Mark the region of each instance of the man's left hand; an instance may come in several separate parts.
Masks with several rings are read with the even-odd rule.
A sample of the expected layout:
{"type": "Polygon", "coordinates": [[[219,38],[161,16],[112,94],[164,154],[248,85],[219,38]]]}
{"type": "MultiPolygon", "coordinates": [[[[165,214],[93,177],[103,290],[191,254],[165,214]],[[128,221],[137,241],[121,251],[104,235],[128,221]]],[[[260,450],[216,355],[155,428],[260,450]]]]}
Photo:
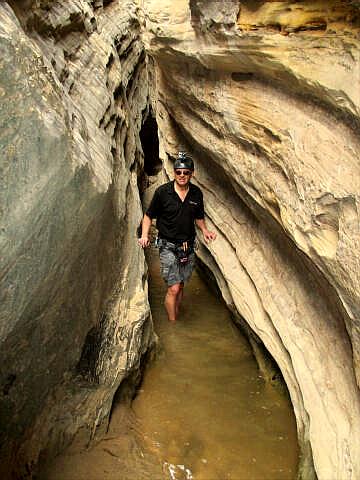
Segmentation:
{"type": "Polygon", "coordinates": [[[206,242],[208,243],[213,240],[215,240],[217,235],[216,234],[215,232],[212,232],[208,230],[204,230],[206,231],[203,231],[203,236],[206,242]]]}

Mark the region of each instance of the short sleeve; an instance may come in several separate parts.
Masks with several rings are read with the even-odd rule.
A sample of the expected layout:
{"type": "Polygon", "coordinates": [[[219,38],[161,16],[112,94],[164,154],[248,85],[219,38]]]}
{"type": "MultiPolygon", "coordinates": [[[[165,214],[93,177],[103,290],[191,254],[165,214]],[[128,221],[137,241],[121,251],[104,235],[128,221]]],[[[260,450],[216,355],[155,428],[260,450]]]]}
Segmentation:
{"type": "Polygon", "coordinates": [[[159,189],[157,189],[154,194],[150,204],[145,213],[148,216],[152,219],[157,218],[160,212],[160,198],[159,189]]]}
{"type": "Polygon", "coordinates": [[[204,211],[203,196],[201,190],[199,193],[199,199],[198,206],[195,213],[195,218],[198,219],[204,219],[204,211]]]}

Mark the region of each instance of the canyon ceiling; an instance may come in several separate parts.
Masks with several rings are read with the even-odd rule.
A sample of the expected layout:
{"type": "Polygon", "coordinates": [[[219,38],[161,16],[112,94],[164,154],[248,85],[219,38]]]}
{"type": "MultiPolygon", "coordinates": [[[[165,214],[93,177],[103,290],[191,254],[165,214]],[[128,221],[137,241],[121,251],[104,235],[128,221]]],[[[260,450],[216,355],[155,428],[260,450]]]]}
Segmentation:
{"type": "Polygon", "coordinates": [[[55,1],[26,0],[0,3],[0,150],[0,250],[0,340],[1,344],[0,437],[3,473],[30,473],[41,455],[52,455],[64,448],[80,430],[93,439],[106,425],[114,394],[123,382],[136,384],[142,358],[156,341],[147,296],[146,263],[136,240],[142,213],[141,196],[148,181],[140,131],[151,114],[156,118],[163,175],[171,177],[172,162],[180,146],[192,153],[196,168],[194,181],[204,192],[207,222],[219,237],[210,246],[201,244],[198,256],[212,272],[235,319],[248,329],[255,351],[264,345],[278,364],[288,388],[295,413],[302,456],[298,475],[304,479],[360,479],[360,266],[359,205],[360,181],[360,2],[345,0],[311,1],[91,0],[55,1]]]}

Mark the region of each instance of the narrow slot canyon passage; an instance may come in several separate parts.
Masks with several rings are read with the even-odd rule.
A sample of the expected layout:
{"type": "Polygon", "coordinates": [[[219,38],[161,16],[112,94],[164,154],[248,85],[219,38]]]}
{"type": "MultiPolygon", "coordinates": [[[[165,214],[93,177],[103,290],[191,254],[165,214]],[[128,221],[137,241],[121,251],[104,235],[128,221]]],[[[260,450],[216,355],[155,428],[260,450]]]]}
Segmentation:
{"type": "Polygon", "coordinates": [[[156,331],[159,337],[159,345],[156,358],[147,366],[143,381],[131,406],[126,408],[121,402],[114,408],[107,436],[89,451],[80,451],[75,445],[52,463],[40,475],[40,480],[143,480],[147,479],[172,480],[234,480],[247,479],[290,480],[296,477],[298,452],[295,421],[291,405],[284,388],[280,389],[266,383],[260,375],[249,344],[232,322],[226,306],[204,282],[196,271],[186,288],[180,319],[174,324],[168,322],[163,305],[165,286],[159,274],[158,253],[153,246],[147,253],[150,275],[149,296],[156,331]]]}
{"type": "MultiPolygon", "coordinates": [[[[60,1],[0,0],[0,124],[0,247],[0,480],[283,480],[360,480],[360,220],[360,72],[360,1],[309,2],[168,0],[76,0],[60,1]],[[199,234],[198,267],[185,290],[185,299],[178,322],[169,324],[164,307],[165,285],[159,274],[158,252],[148,238],[149,220],[142,221],[145,211],[160,221],[172,218],[173,232],[160,228],[163,239],[183,242],[183,255],[195,236],[193,221],[199,234]],[[176,202],[157,202],[148,210],[157,188],[174,177],[179,179],[176,202]],[[189,154],[190,163],[174,163],[189,154]]],[[[177,287],[166,296],[169,318],[175,318],[173,301],[177,287]]]]}

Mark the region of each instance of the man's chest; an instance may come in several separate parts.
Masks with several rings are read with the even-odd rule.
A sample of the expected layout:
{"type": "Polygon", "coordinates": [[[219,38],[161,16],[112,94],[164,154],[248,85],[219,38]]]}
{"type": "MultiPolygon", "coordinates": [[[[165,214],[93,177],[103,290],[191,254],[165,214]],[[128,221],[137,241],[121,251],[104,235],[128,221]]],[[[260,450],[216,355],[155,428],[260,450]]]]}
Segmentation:
{"type": "Polygon", "coordinates": [[[164,198],[162,204],[162,210],[161,214],[169,218],[175,218],[184,216],[187,217],[194,217],[198,203],[197,199],[192,197],[193,196],[188,196],[182,201],[178,195],[174,194],[175,195],[169,195],[164,198]]]}

